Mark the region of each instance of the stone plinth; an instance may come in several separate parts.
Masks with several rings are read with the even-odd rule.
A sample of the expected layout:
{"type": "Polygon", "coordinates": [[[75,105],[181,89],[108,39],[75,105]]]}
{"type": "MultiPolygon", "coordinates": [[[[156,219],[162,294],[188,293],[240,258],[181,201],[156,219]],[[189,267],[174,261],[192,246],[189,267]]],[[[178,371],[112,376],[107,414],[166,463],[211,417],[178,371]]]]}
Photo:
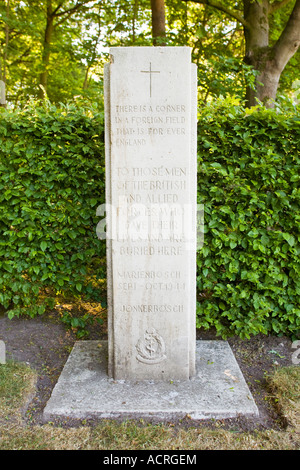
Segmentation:
{"type": "Polygon", "coordinates": [[[75,345],[56,385],[44,411],[45,420],[68,417],[81,419],[128,418],[136,419],[145,418],[164,420],[180,419],[186,416],[196,420],[233,418],[240,416],[246,416],[253,417],[258,416],[258,410],[230,347],[226,341],[196,341],[196,373],[192,379],[185,381],[172,380],[168,381],[129,381],[121,380],[117,381],[107,376],[107,359],[108,345],[107,341],[79,341],[75,345]]]}

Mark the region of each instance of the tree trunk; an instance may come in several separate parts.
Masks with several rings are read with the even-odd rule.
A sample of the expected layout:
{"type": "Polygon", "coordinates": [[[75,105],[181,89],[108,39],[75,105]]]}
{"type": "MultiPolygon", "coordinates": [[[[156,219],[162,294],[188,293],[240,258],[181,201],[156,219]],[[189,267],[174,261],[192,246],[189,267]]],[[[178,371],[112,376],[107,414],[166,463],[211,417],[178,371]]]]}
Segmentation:
{"type": "Polygon", "coordinates": [[[244,0],[244,17],[246,24],[244,30],[246,50],[245,57],[245,62],[253,67],[258,73],[256,80],[255,89],[248,88],[246,94],[247,107],[255,106],[259,100],[267,107],[273,107],[275,101],[280,78],[282,71],[289,60],[298,49],[300,42],[300,0],[297,0],[293,11],[286,26],[279,39],[273,47],[269,47],[269,17],[271,5],[268,0],[252,1],[254,0],[244,0]]]}
{"type": "MultiPolygon", "coordinates": [[[[271,2],[270,0],[243,0],[243,15],[237,8],[225,5],[225,3],[218,0],[191,0],[191,1],[205,5],[218,10],[224,13],[229,17],[242,24],[244,28],[245,46],[245,62],[253,67],[258,73],[254,89],[248,88],[246,92],[246,101],[248,107],[255,106],[259,100],[267,107],[273,107],[277,92],[280,77],[287,63],[296,52],[300,45],[300,0],[296,0],[294,8],[286,25],[279,38],[273,47],[269,47],[269,25],[270,15],[275,11],[288,4],[292,0],[279,0],[271,2]]],[[[190,0],[181,0],[186,2],[190,0]]]]}
{"type": "Polygon", "coordinates": [[[245,63],[252,66],[258,73],[256,80],[255,89],[248,88],[246,92],[246,102],[249,107],[257,104],[257,99],[263,102],[268,99],[276,97],[277,86],[276,81],[272,80],[272,67],[270,63],[271,58],[269,48],[269,0],[263,0],[259,2],[249,0],[244,0],[244,18],[248,25],[244,27],[245,45],[245,63]],[[267,88],[265,85],[266,79],[268,83],[267,88]],[[266,69],[270,70],[268,73],[266,69]]]}
{"type": "Polygon", "coordinates": [[[152,20],[152,27],[153,45],[166,45],[163,41],[166,33],[165,28],[165,7],[164,0],[151,0],[152,20]]]}
{"type": "Polygon", "coordinates": [[[51,41],[54,28],[54,17],[52,7],[52,0],[47,0],[47,15],[45,33],[44,38],[42,60],[42,71],[40,75],[39,85],[41,85],[39,92],[39,98],[43,99],[45,91],[47,93],[48,71],[50,57],[50,53],[51,41]]]}
{"type": "Polygon", "coordinates": [[[0,77],[1,78],[0,83],[0,107],[6,107],[6,90],[7,68],[8,51],[9,37],[9,26],[8,21],[10,10],[10,0],[7,0],[6,11],[6,16],[7,16],[5,24],[5,45],[3,63],[3,74],[0,66],[0,77]]]}

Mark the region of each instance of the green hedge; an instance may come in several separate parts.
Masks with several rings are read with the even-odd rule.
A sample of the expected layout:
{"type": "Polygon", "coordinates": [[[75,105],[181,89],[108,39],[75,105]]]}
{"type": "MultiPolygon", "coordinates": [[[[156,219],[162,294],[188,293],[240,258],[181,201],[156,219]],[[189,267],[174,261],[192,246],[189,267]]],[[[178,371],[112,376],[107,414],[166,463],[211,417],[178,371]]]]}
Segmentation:
{"type": "MultiPolygon", "coordinates": [[[[259,333],[287,334],[296,337],[300,327],[299,294],[299,163],[300,119],[295,115],[285,115],[261,109],[251,112],[236,108],[208,106],[201,111],[198,126],[198,202],[205,207],[205,227],[204,246],[197,254],[198,272],[197,326],[206,328],[215,327],[221,335],[237,334],[244,338],[259,333]]],[[[54,291],[70,291],[101,300],[101,292],[93,281],[104,276],[105,243],[97,239],[95,230],[100,218],[96,216],[96,207],[103,203],[105,198],[103,114],[74,106],[59,109],[53,106],[39,107],[30,106],[21,112],[3,111],[0,116],[0,270],[0,304],[7,310],[10,317],[24,313],[32,316],[43,313],[54,291]]]]}
{"type": "Polygon", "coordinates": [[[300,332],[300,314],[299,303],[300,285],[299,281],[300,265],[299,207],[300,155],[300,118],[296,115],[286,115],[262,109],[247,112],[233,108],[229,110],[221,106],[214,109],[210,107],[203,110],[198,126],[198,202],[205,205],[205,232],[203,249],[198,252],[197,262],[199,267],[197,281],[198,289],[197,318],[198,326],[215,327],[221,335],[233,333],[245,338],[258,333],[285,334],[295,336],[300,332]]]}
{"type": "Polygon", "coordinates": [[[95,216],[97,205],[103,203],[105,195],[104,170],[103,116],[99,114],[92,117],[84,110],[72,106],[60,109],[50,105],[40,107],[28,106],[25,110],[17,112],[3,112],[0,116],[0,260],[0,303],[8,312],[10,317],[24,313],[33,316],[44,312],[49,300],[53,303],[53,292],[57,291],[83,292],[97,295],[92,278],[100,275],[100,268],[96,266],[93,272],[89,273],[95,263],[105,255],[105,246],[96,238],[95,227],[100,218],[95,216]],[[49,295],[44,295],[44,301],[41,293],[46,287],[49,291],[49,295]]]}

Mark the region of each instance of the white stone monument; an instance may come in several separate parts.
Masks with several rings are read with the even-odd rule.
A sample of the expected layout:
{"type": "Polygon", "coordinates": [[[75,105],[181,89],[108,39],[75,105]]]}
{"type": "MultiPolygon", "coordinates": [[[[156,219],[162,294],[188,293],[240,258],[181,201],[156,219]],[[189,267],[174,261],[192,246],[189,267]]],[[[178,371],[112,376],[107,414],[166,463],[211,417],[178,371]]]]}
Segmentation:
{"type": "Polygon", "coordinates": [[[5,82],[1,80],[0,80],[0,106],[6,107],[6,103],[5,82]]]}
{"type": "Polygon", "coordinates": [[[6,349],[5,342],[2,340],[0,340],[0,364],[6,364],[6,349]]]}
{"type": "Polygon", "coordinates": [[[105,70],[105,83],[107,227],[108,305],[109,335],[107,340],[77,341],[44,411],[44,418],[48,420],[58,417],[90,418],[147,417],[162,419],[182,418],[187,415],[194,419],[223,418],[245,415],[258,416],[258,410],[228,343],[224,341],[195,341],[196,299],[196,134],[197,90],[196,67],[191,64],[190,49],[185,47],[111,48],[111,59],[105,70]]]}
{"type": "Polygon", "coordinates": [[[110,61],[105,72],[106,156],[106,176],[107,202],[110,208],[107,223],[108,302],[109,328],[109,375],[117,379],[188,379],[195,374],[196,230],[196,168],[197,74],[196,65],[191,63],[191,50],[187,47],[125,47],[110,49],[110,61]]]}

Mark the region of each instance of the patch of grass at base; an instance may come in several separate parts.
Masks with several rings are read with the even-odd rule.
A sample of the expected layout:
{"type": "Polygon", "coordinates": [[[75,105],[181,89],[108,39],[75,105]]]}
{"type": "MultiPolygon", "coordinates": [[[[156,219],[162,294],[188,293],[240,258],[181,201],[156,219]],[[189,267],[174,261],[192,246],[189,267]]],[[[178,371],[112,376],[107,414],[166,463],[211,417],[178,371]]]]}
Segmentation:
{"type": "Polygon", "coordinates": [[[279,412],[283,418],[285,425],[292,427],[300,431],[300,367],[295,366],[292,366],[278,369],[269,377],[269,387],[277,404],[279,412]]]}
{"type": "Polygon", "coordinates": [[[284,431],[269,430],[261,432],[234,432],[220,428],[216,429],[209,429],[203,425],[186,429],[171,424],[148,424],[143,421],[127,421],[120,423],[108,420],[103,420],[95,427],[85,425],[74,428],[65,428],[48,424],[41,426],[26,424],[22,419],[21,409],[34,391],[36,375],[30,368],[25,365],[12,362],[0,367],[0,450],[14,450],[18,449],[31,450],[130,450],[240,450],[296,450],[300,449],[299,430],[299,400],[300,368],[295,367],[283,368],[275,372],[269,379],[270,386],[273,391],[273,396],[284,413],[288,413],[290,426],[284,431]]]}
{"type": "Polygon", "coordinates": [[[19,421],[21,420],[21,410],[30,396],[34,391],[36,380],[36,372],[26,365],[27,364],[10,361],[5,364],[0,364],[0,423],[3,424],[9,419],[13,419],[19,421]]]}

